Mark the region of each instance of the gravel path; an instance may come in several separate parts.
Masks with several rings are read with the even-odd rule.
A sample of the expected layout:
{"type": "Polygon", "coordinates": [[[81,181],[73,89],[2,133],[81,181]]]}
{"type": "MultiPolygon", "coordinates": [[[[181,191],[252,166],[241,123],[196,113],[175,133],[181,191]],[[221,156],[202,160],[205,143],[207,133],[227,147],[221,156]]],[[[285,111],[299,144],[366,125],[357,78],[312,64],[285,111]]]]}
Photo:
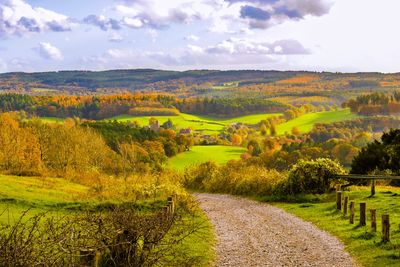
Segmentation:
{"type": "Polygon", "coordinates": [[[245,267],[256,266],[316,266],[320,267],[327,266],[331,267],[336,266],[356,266],[349,255],[344,251],[344,247],[336,238],[317,228],[312,224],[304,221],[276,207],[242,198],[224,195],[202,194],[194,194],[200,205],[214,225],[217,237],[216,254],[217,252],[216,266],[241,266],[245,267]]]}

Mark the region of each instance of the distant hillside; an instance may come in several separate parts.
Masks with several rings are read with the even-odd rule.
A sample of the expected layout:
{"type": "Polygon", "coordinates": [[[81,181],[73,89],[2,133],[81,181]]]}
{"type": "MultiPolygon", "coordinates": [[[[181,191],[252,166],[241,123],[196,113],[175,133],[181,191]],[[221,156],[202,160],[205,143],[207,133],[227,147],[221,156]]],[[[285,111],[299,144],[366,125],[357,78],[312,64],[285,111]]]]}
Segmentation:
{"type": "Polygon", "coordinates": [[[242,71],[224,71],[202,70],[186,71],[182,72],[147,69],[134,69],[132,70],[87,71],[65,71],[53,72],[25,73],[19,72],[0,74],[0,79],[15,80],[26,83],[37,83],[54,86],[76,86],[90,88],[127,88],[134,89],[144,85],[163,81],[167,81],[180,79],[196,83],[211,82],[221,83],[222,82],[229,82],[233,80],[245,81],[249,83],[254,82],[269,82],[288,78],[294,76],[300,72],[259,71],[246,70],[242,71]]]}
{"type": "Polygon", "coordinates": [[[0,92],[32,94],[33,95],[49,95],[64,94],[77,95],[100,94],[116,94],[127,91],[154,92],[164,92],[173,94],[180,97],[243,97],[244,93],[247,97],[265,97],[269,98],[282,97],[276,100],[296,104],[306,101],[315,101],[315,96],[320,97],[317,102],[322,103],[321,98],[325,98],[325,105],[339,105],[350,98],[358,95],[364,91],[400,89],[400,74],[364,73],[340,73],[293,71],[271,71],[249,70],[226,71],[210,70],[170,71],[147,69],[133,69],[131,70],[84,71],[67,71],[32,73],[25,73],[19,72],[0,74],[0,92]],[[307,97],[310,99],[302,99],[298,97],[307,97]]]}

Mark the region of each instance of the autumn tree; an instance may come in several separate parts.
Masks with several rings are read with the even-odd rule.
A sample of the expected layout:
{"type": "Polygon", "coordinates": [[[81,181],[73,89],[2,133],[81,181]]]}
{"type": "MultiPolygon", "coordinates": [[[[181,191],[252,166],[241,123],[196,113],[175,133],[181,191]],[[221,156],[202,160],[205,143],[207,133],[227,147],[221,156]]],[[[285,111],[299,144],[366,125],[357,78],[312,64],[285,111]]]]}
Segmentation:
{"type": "Polygon", "coordinates": [[[257,156],[262,153],[262,150],[260,145],[258,141],[254,139],[252,140],[250,140],[247,146],[248,152],[253,156],[257,156]]]}
{"type": "Polygon", "coordinates": [[[40,148],[37,137],[28,129],[22,128],[17,120],[7,113],[0,114],[0,168],[11,173],[18,174],[35,174],[40,173],[42,166],[40,155],[40,148]]]}
{"type": "Polygon", "coordinates": [[[267,126],[266,128],[265,124],[262,124],[260,128],[261,135],[265,136],[267,133],[267,126]]]}
{"type": "Polygon", "coordinates": [[[300,135],[301,133],[298,127],[294,127],[291,129],[291,133],[296,136],[300,135]]]}
{"type": "Polygon", "coordinates": [[[242,138],[241,136],[237,134],[233,134],[232,139],[232,145],[239,146],[242,144],[242,138]]]}

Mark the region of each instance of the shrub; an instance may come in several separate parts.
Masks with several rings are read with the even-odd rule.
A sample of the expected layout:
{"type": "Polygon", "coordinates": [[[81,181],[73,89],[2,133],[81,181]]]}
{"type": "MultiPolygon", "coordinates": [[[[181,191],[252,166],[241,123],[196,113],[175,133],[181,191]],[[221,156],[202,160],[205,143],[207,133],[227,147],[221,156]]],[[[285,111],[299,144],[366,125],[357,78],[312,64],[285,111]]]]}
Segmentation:
{"type": "Polygon", "coordinates": [[[243,162],[237,162],[231,161],[227,165],[218,167],[212,162],[205,163],[193,168],[185,170],[185,186],[191,189],[202,190],[210,192],[227,193],[237,195],[258,196],[269,195],[277,193],[277,188],[281,188],[281,183],[286,183],[287,177],[284,173],[280,173],[275,170],[269,170],[257,165],[249,165],[243,162]]]}
{"type": "Polygon", "coordinates": [[[330,159],[324,158],[319,158],[319,159],[308,161],[303,160],[299,160],[298,163],[293,166],[289,174],[288,180],[287,189],[291,194],[303,193],[314,193],[319,194],[327,192],[330,188],[332,180],[336,174],[344,174],[345,172],[344,168],[336,161],[330,159]]]}
{"type": "Polygon", "coordinates": [[[206,181],[210,180],[212,175],[217,171],[218,167],[214,162],[206,162],[204,163],[203,163],[198,166],[186,169],[184,176],[184,185],[188,188],[196,190],[206,190],[205,186],[204,185],[206,181]]]}
{"type": "Polygon", "coordinates": [[[128,202],[117,206],[111,206],[102,211],[88,211],[82,214],[74,214],[62,217],[54,217],[44,214],[38,214],[31,218],[26,217],[26,212],[13,224],[0,224],[0,266],[136,266],[194,266],[185,264],[194,262],[199,258],[181,250],[181,244],[187,237],[197,234],[201,229],[204,222],[198,218],[197,210],[190,211],[179,209],[174,215],[169,215],[161,210],[145,213],[136,209],[128,202]]]}

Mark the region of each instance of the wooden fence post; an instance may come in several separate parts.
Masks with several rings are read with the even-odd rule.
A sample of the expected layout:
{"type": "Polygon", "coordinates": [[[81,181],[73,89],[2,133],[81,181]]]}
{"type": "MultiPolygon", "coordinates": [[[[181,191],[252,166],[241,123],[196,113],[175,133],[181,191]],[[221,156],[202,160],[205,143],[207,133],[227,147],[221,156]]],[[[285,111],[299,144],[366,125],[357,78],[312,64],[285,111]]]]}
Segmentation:
{"type": "Polygon", "coordinates": [[[163,207],[163,213],[168,215],[169,211],[169,209],[168,205],[167,205],[163,207]]]}
{"type": "Polygon", "coordinates": [[[340,185],[336,185],[336,191],[341,191],[341,185],[339,184],[340,185]]]}
{"type": "Polygon", "coordinates": [[[376,209],[370,209],[371,219],[371,227],[375,233],[376,231],[376,209]]]}
{"type": "Polygon", "coordinates": [[[342,193],[341,191],[337,191],[336,194],[336,200],[337,210],[341,210],[342,204],[342,193]]]}
{"type": "Polygon", "coordinates": [[[173,213],[175,212],[175,204],[173,198],[173,196],[169,196],[171,197],[168,197],[168,203],[171,207],[171,208],[170,212],[173,213]]]}
{"type": "Polygon", "coordinates": [[[364,202],[362,203],[360,203],[360,224],[361,226],[365,226],[366,224],[366,203],[364,202]]]}
{"type": "Polygon", "coordinates": [[[349,197],[347,196],[345,196],[344,198],[343,209],[343,213],[345,217],[347,215],[348,201],[349,197]]]}
{"type": "Polygon", "coordinates": [[[375,194],[375,179],[372,179],[371,182],[371,196],[374,196],[375,194]]]}
{"type": "Polygon", "coordinates": [[[355,203],[356,202],[352,201],[350,203],[350,224],[354,224],[355,208],[355,203]]]}
{"type": "Polygon", "coordinates": [[[390,239],[390,227],[389,214],[382,214],[382,242],[388,242],[390,239]]]}
{"type": "Polygon", "coordinates": [[[80,252],[80,266],[89,267],[97,267],[99,266],[101,254],[98,252],[92,249],[81,249],[80,252]]]}

